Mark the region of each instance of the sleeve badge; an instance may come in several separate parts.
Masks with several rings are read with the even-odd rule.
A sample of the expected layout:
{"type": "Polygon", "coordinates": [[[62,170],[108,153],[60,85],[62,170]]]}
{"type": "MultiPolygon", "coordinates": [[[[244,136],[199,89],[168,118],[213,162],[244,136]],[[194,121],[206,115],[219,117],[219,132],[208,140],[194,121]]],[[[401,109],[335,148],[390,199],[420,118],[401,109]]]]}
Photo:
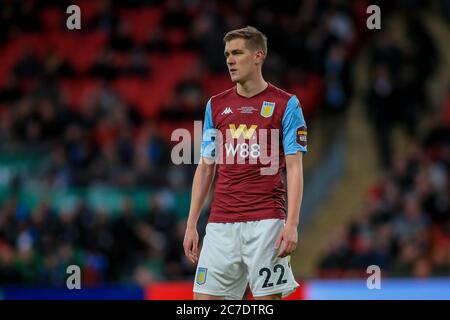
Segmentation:
{"type": "Polygon", "coordinates": [[[307,143],[307,130],[306,126],[302,126],[296,129],[296,142],[300,145],[304,147],[306,147],[307,143]]]}

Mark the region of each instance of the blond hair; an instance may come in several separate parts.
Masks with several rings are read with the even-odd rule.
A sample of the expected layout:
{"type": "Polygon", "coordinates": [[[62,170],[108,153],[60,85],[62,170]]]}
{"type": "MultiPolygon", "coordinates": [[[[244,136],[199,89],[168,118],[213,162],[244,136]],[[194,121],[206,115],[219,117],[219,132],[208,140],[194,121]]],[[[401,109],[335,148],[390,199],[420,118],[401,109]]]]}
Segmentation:
{"type": "Polygon", "coordinates": [[[223,41],[225,43],[230,41],[234,39],[238,39],[240,38],[245,40],[247,46],[251,49],[256,50],[260,49],[264,52],[264,56],[267,56],[267,38],[264,34],[254,27],[248,25],[247,27],[230,31],[224,36],[223,41]]]}

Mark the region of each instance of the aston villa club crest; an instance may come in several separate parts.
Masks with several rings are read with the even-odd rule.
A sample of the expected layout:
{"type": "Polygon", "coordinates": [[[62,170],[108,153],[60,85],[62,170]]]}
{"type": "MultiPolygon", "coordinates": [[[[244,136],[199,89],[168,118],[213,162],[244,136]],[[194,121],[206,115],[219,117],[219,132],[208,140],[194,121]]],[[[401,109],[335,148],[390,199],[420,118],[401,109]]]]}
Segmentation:
{"type": "Polygon", "coordinates": [[[264,101],[261,108],[261,113],[260,113],[262,117],[268,118],[272,116],[274,111],[275,105],[275,103],[274,102],[270,102],[264,101]]]}
{"type": "Polygon", "coordinates": [[[205,283],[206,281],[207,272],[207,268],[201,267],[200,266],[197,270],[197,274],[196,279],[197,284],[201,285],[205,283]]]}

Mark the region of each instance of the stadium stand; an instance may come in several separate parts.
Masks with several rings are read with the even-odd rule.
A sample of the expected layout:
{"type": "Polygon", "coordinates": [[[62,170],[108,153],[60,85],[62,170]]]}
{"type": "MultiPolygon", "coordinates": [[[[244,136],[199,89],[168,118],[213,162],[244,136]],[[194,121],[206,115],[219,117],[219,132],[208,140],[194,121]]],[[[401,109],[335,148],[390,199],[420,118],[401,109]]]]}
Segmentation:
{"type": "MultiPolygon", "coordinates": [[[[344,113],[351,95],[351,60],[367,39],[365,24],[366,1],[286,1],[282,7],[271,1],[189,1],[169,0],[99,1],[79,0],[73,2],[80,6],[82,14],[82,30],[69,32],[65,25],[67,1],[26,1],[5,1],[0,26],[0,284],[64,285],[67,264],[83,265],[83,281],[88,285],[130,282],[143,285],[159,280],[191,280],[195,269],[185,258],[182,247],[193,167],[172,165],[170,159],[170,134],[174,128],[186,128],[192,132],[193,120],[203,120],[203,107],[210,96],[232,86],[226,73],[221,39],[227,30],[241,26],[242,20],[257,26],[269,36],[269,54],[266,64],[268,80],[299,96],[308,124],[330,112],[344,113]]],[[[439,248],[448,244],[448,229],[435,221],[442,218],[440,195],[448,192],[448,184],[441,182],[448,173],[448,148],[434,145],[441,132],[436,127],[425,146],[428,156],[404,160],[390,169],[397,176],[387,176],[372,190],[366,220],[355,222],[349,232],[340,236],[322,264],[323,276],[336,275],[335,266],[348,265],[351,270],[374,259],[400,272],[412,254],[414,274],[439,271],[442,255],[439,248]],[[416,238],[419,252],[411,252],[408,237],[416,238]],[[435,213],[421,212],[419,204],[423,200],[435,213]],[[384,241],[369,242],[373,232],[384,241]],[[409,222],[418,230],[410,235],[409,222]],[[372,246],[379,248],[380,252],[372,253],[372,246]],[[393,199],[391,191],[399,196],[393,199]]]]}

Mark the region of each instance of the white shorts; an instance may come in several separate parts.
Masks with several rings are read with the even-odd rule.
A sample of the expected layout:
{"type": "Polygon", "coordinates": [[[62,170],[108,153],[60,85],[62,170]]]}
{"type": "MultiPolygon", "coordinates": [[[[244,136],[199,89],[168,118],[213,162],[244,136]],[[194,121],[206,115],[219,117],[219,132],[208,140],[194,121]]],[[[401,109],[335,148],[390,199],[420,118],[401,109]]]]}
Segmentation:
{"type": "Polygon", "coordinates": [[[285,221],[277,218],[257,221],[230,223],[208,223],[200,255],[194,282],[193,292],[218,296],[222,296],[226,299],[238,300],[242,299],[248,283],[254,297],[263,296],[281,293],[284,298],[294,291],[299,285],[294,278],[290,263],[290,256],[282,258],[277,257],[278,251],[274,248],[277,239],[283,229],[285,221]]]}

